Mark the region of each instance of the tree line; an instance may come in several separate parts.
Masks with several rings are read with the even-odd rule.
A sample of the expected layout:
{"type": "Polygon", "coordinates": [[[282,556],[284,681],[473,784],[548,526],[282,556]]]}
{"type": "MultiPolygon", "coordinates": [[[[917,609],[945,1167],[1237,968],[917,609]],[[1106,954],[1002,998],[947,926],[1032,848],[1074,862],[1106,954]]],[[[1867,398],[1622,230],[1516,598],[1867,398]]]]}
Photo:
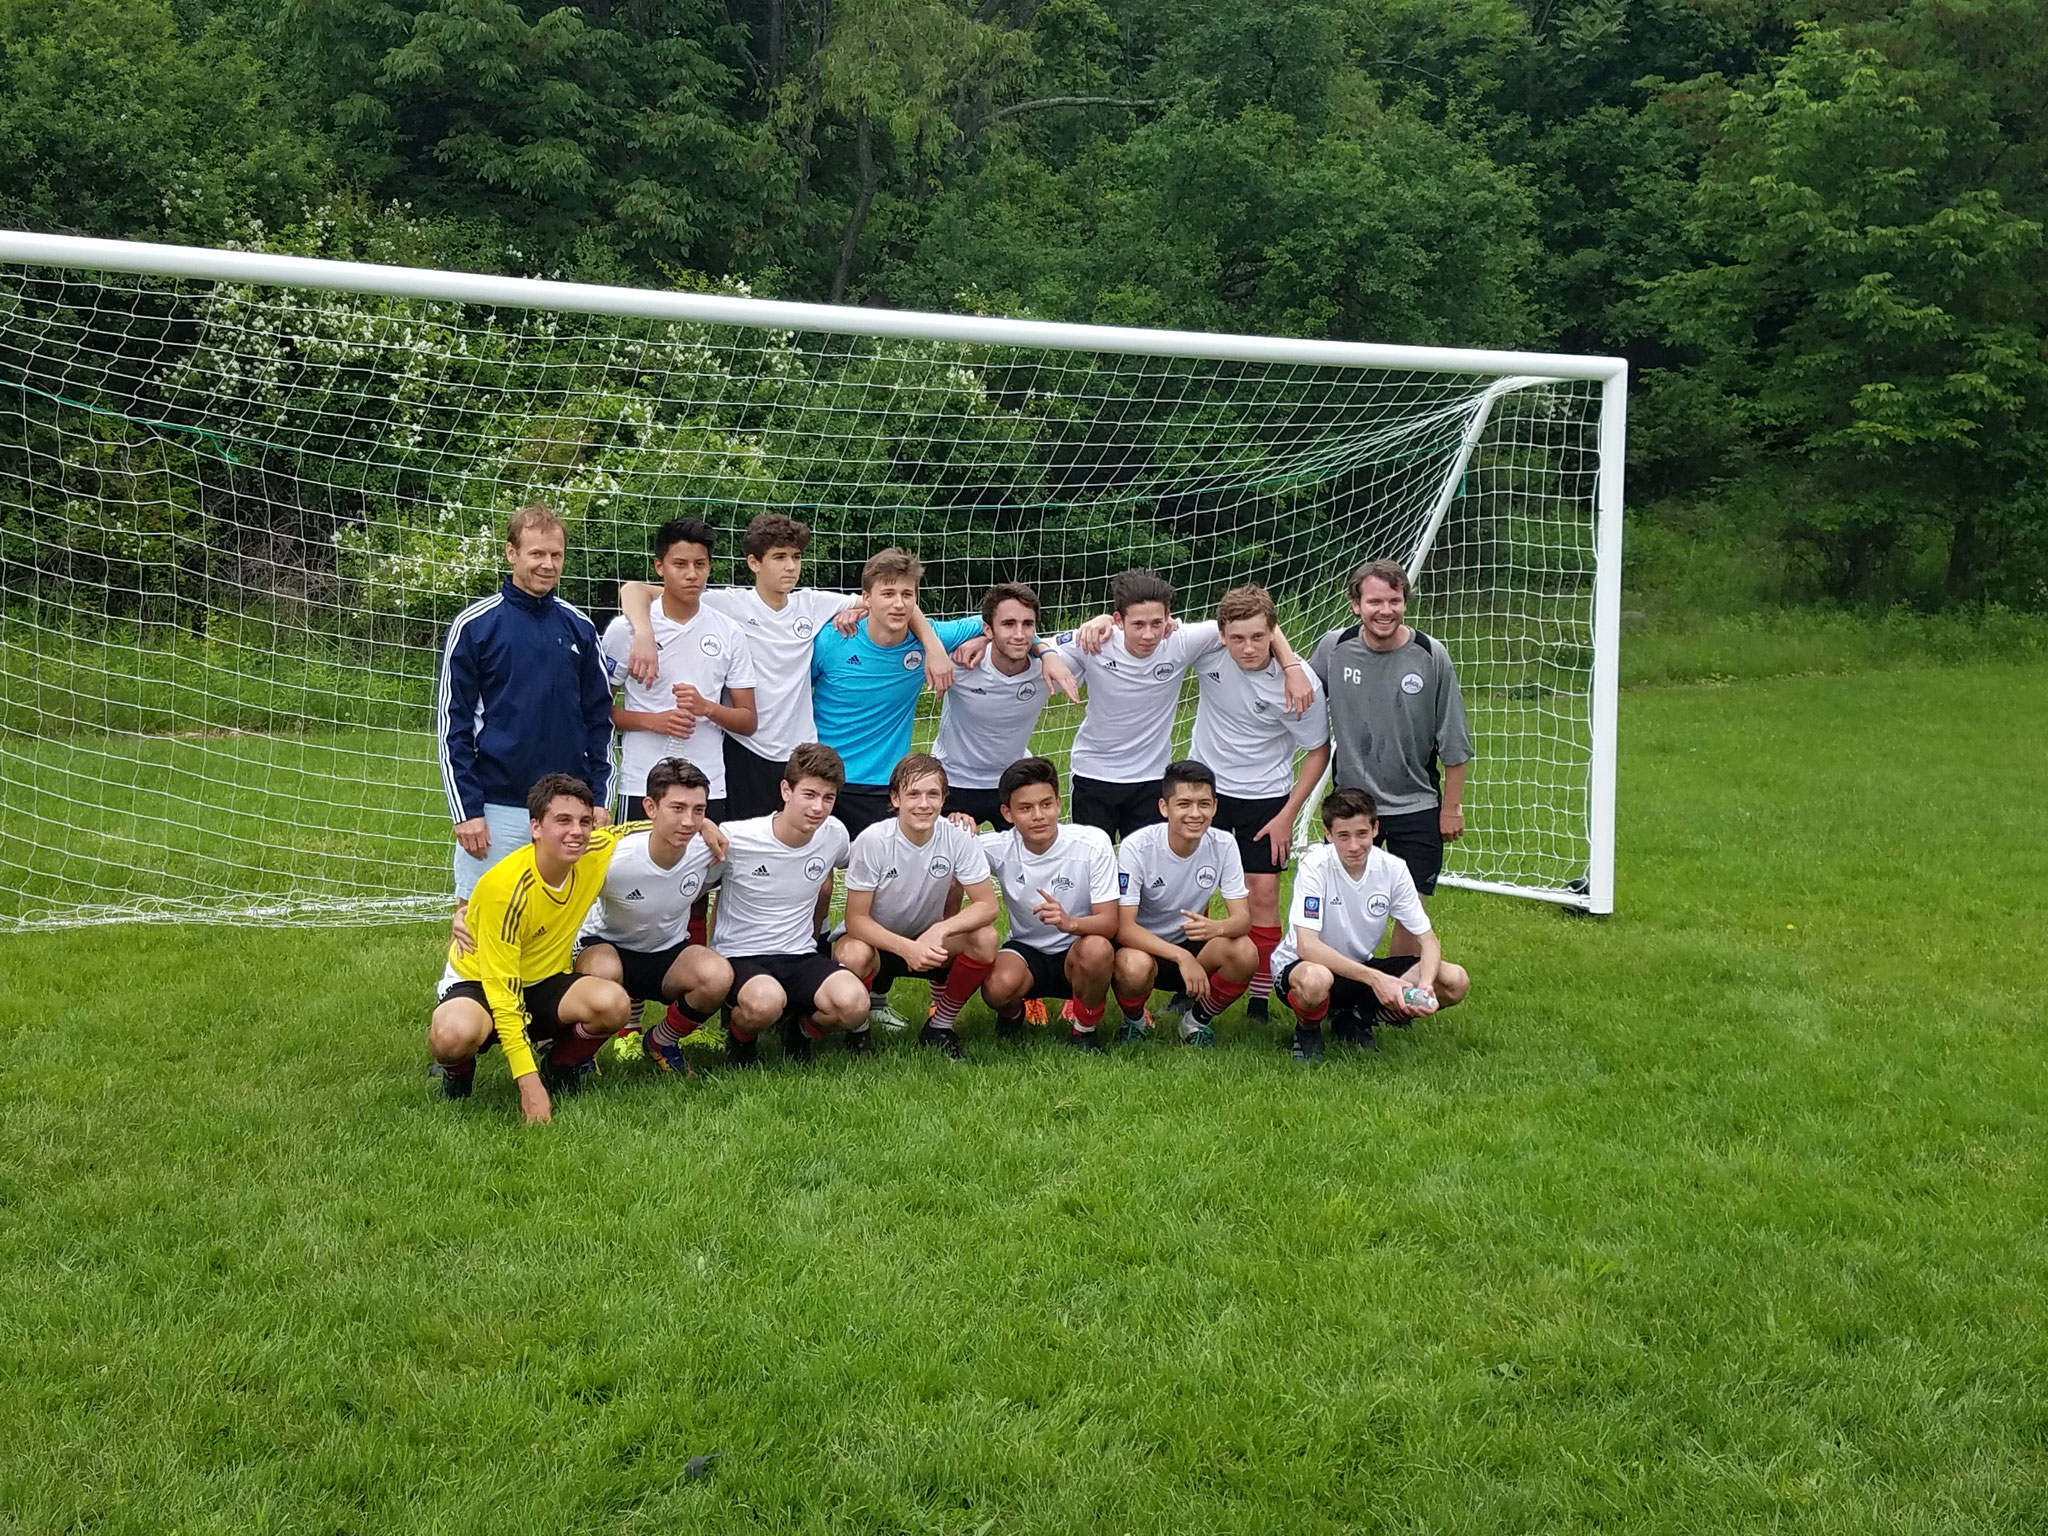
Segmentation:
{"type": "Polygon", "coordinates": [[[0,225],[609,281],[693,286],[735,280],[773,296],[1074,320],[1404,342],[1618,352],[1634,364],[1630,484],[1638,506],[1708,501],[1734,509],[1784,556],[1797,593],[1851,602],[1984,603],[2048,609],[2048,5],[2032,0],[1049,0],[83,0],[0,0],[0,225]]]}

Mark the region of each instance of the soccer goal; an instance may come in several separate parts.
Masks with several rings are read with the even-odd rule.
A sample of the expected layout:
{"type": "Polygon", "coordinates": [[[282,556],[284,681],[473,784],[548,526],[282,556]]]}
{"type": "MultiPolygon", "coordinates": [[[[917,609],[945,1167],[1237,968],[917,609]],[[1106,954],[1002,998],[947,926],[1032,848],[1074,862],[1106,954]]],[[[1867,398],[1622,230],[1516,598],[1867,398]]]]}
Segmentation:
{"type": "MultiPolygon", "coordinates": [[[[1176,582],[1181,614],[1200,619],[1230,585],[1262,581],[1302,650],[1349,616],[1344,577],[1370,557],[1403,560],[1419,587],[1410,618],[1449,649],[1465,689],[1477,751],[1451,883],[1611,911],[1625,367],[1611,359],[1123,329],[760,301],[740,293],[624,289],[214,250],[0,232],[0,782],[11,820],[0,854],[0,930],[144,919],[342,923],[438,914],[449,907],[451,827],[431,739],[438,644],[452,614],[499,581],[504,517],[534,499],[564,514],[572,543],[564,594],[603,624],[620,578],[646,573],[648,530],[671,515],[702,515],[727,532],[720,576],[743,581],[738,530],[766,509],[812,524],[809,583],[850,588],[873,549],[901,542],[924,557],[928,612],[969,613],[995,580],[1029,581],[1062,623],[1102,609],[1114,571],[1149,564],[1176,582]]],[[[1042,722],[1039,747],[1062,760],[1078,715],[1062,702],[1042,722]]]]}

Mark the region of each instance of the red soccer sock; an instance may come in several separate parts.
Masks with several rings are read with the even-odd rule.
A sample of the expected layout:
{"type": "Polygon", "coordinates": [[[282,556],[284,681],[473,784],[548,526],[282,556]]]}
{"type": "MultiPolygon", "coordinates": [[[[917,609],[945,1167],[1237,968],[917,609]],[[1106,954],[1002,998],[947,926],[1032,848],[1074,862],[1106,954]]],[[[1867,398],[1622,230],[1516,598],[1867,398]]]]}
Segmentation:
{"type": "Polygon", "coordinates": [[[548,1059],[551,1065],[565,1067],[579,1065],[594,1058],[608,1036],[589,1033],[585,1025],[579,1023],[574,1028],[569,1037],[557,1044],[548,1059]]]}
{"type": "Polygon", "coordinates": [[[658,1044],[671,1047],[682,1038],[694,1033],[705,1021],[706,1015],[699,1015],[679,999],[669,1004],[665,1017],[650,1033],[658,1044]]]}
{"type": "Polygon", "coordinates": [[[931,1022],[936,1028],[951,1028],[965,1004],[983,984],[993,969],[993,963],[964,956],[955,957],[936,1000],[931,1022]]]}
{"type": "Polygon", "coordinates": [[[1094,1029],[1101,1023],[1105,1009],[1105,1002],[1091,1006],[1082,1004],[1077,998],[1070,1002],[1069,1017],[1074,1026],[1084,1032],[1094,1029]]]}
{"type": "Polygon", "coordinates": [[[1329,1012],[1329,1003],[1327,998],[1312,1007],[1306,1007],[1296,1002],[1289,996],[1288,1005],[1295,1014],[1298,1024],[1304,1027],[1314,1027],[1320,1025],[1329,1012]]]}
{"type": "Polygon", "coordinates": [[[1126,1018],[1137,1018],[1144,1010],[1149,998],[1149,993],[1135,997],[1127,997],[1119,992],[1115,994],[1117,1004],[1126,1018]]]}
{"type": "Polygon", "coordinates": [[[1271,957],[1283,937],[1282,930],[1276,927],[1254,926],[1248,931],[1258,955],[1258,962],[1249,986],[1250,995],[1255,998],[1265,998],[1271,995],[1273,984],[1271,957]]]}
{"type": "Polygon", "coordinates": [[[1248,989],[1249,982],[1232,981],[1219,975],[1211,977],[1210,995],[1206,1003],[1198,1003],[1195,1011],[1205,1022],[1219,1016],[1248,989]]]}
{"type": "Polygon", "coordinates": [[[798,1026],[805,1037],[813,1041],[821,1041],[826,1038],[826,1032],[818,1028],[812,1018],[807,1015],[798,1020],[798,1026]]]}
{"type": "Polygon", "coordinates": [[[687,926],[687,940],[689,945],[700,946],[705,945],[707,934],[707,921],[702,912],[693,910],[687,926]]]}

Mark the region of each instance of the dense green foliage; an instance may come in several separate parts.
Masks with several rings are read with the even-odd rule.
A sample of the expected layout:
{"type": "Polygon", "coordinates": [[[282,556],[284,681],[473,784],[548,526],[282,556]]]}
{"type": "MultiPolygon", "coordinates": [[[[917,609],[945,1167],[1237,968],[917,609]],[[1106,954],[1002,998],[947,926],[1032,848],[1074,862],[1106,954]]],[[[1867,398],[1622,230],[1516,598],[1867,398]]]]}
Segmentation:
{"type": "Polygon", "coordinates": [[[544,1130],[522,1129],[495,1057],[465,1107],[430,1099],[422,1037],[439,925],[324,931],[132,926],[10,938],[0,1008],[1,1530],[31,1532],[1246,1532],[2037,1533],[2048,1347],[2048,1045],[2035,1021],[2048,970],[2037,831],[2042,759],[2009,746],[2048,728],[2048,671],[2037,664],[1628,692],[1623,701],[1620,912],[1605,922],[1453,891],[1437,898],[1447,942],[1478,978],[1471,1003],[1306,1073],[1233,1008],[1211,1053],[1154,1043],[1083,1061],[1045,1038],[999,1050],[976,1006],[957,1071],[895,1036],[875,1056],[676,1081],[615,1064],[544,1130]],[[1939,859],[1899,838],[1901,806],[1951,804],[1939,859]],[[723,1452],[709,1480],[684,1475],[689,1456],[723,1452]]]}
{"type": "Polygon", "coordinates": [[[0,222],[631,282],[700,282],[705,272],[783,296],[1351,338],[1623,351],[1638,366],[1633,448],[1637,499],[1734,508],[1744,535],[1768,551],[1777,596],[2048,607],[2048,7],[2036,0],[1465,0],[593,0],[0,0],[0,222]]]}

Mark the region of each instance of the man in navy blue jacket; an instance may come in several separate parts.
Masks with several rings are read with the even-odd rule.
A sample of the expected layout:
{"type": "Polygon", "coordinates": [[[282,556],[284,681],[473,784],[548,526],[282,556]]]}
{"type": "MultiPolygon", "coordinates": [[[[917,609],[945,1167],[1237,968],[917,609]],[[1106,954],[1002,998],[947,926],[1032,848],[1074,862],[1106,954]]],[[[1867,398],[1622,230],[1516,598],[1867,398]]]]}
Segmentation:
{"type": "Polygon", "coordinates": [[[565,525],[550,509],[536,504],[521,509],[508,521],[505,557],[511,573],[496,594],[472,604],[455,617],[445,642],[437,698],[440,764],[456,835],[454,865],[458,915],[485,869],[531,840],[525,796],[545,773],[568,773],[590,786],[603,826],[610,787],[613,689],[599,654],[596,628],[582,612],[554,595],[567,552],[565,525]]]}

